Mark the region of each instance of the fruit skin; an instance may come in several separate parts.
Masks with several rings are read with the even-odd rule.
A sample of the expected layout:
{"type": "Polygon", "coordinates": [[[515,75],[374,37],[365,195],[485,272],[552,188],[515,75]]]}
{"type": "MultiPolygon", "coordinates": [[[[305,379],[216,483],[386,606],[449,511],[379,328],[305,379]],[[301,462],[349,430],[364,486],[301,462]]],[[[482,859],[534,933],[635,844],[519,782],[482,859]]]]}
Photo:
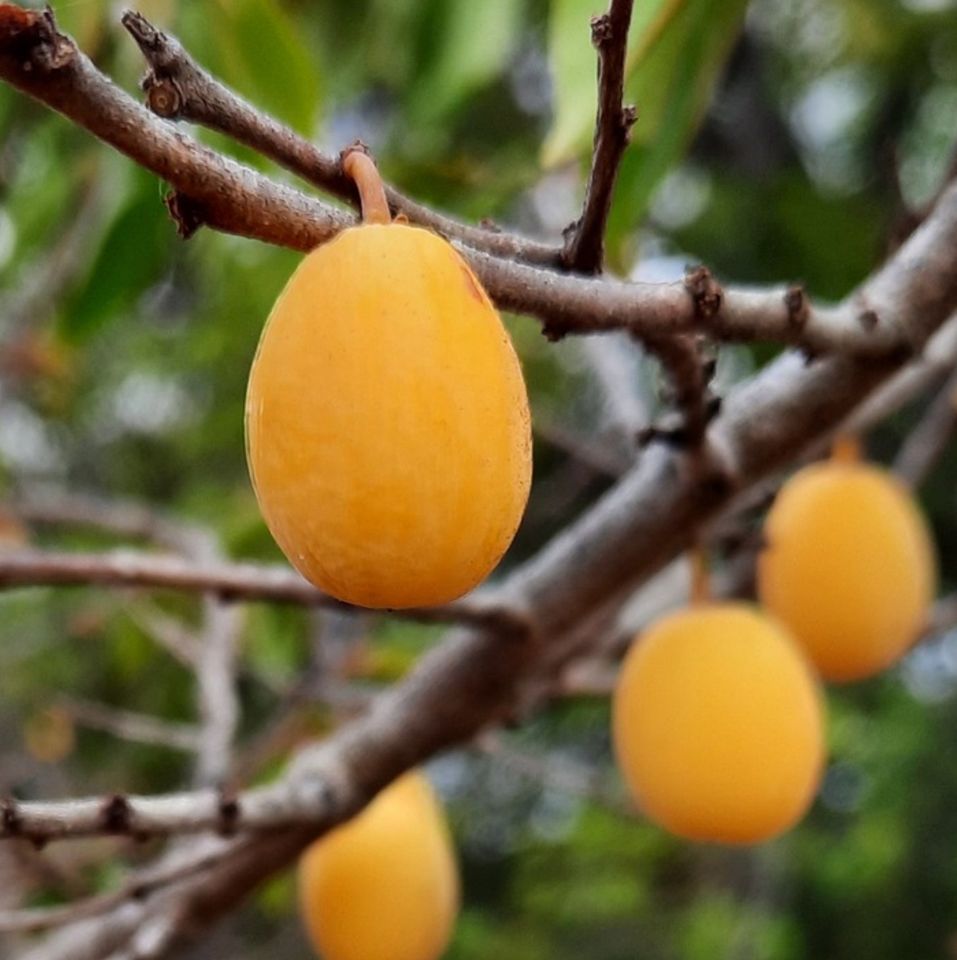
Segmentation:
{"type": "Polygon", "coordinates": [[[823,704],[816,680],[800,649],[784,629],[748,605],[728,603],[696,606],[661,619],[643,633],[625,657],[613,699],[613,739],[618,763],[628,786],[645,813],[658,824],[685,838],[734,844],[764,841],[790,828],[804,815],[816,792],[824,762],[823,704]]]}
{"type": "Polygon", "coordinates": [[[298,874],[300,910],[310,941],[324,960],[435,960],[442,954],[450,938],[459,906],[458,873],[443,812],[427,780],[416,772],[406,774],[383,791],[358,816],[310,846],[300,858],[298,874]]]}
{"type": "Polygon", "coordinates": [[[254,487],[268,527],[291,563],[310,581],[339,599],[367,607],[394,608],[440,604],[460,596],[485,579],[510,544],[524,511],[531,480],[530,412],[520,365],[499,316],[464,260],[441,237],[416,227],[394,224],[352,227],[305,257],[278,299],[264,329],[250,375],[246,405],[247,455],[254,487]]]}
{"type": "Polygon", "coordinates": [[[768,516],[765,531],[768,547],[760,555],[758,573],[759,596],[766,608],[791,629],[823,677],[833,681],[851,681],[874,675],[902,656],[918,636],[935,591],[936,571],[934,548],[928,528],[908,491],[887,471],[868,463],[829,461],[809,466],[795,474],[780,492],[768,516]]]}

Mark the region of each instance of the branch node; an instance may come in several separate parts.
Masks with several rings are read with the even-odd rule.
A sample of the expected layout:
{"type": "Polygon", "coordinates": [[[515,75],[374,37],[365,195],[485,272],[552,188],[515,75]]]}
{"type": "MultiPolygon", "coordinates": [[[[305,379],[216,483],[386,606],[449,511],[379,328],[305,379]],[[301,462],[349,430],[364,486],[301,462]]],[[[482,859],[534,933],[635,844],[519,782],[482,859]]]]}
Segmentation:
{"type": "Polygon", "coordinates": [[[0,801],[0,816],[2,820],[3,835],[9,837],[14,837],[20,835],[22,830],[22,822],[17,807],[15,798],[8,797],[0,801]]]}
{"type": "Polygon", "coordinates": [[[35,69],[42,73],[51,73],[69,65],[76,57],[76,49],[70,40],[58,31],[52,8],[48,6],[42,11],[25,10],[13,4],[1,4],[0,9],[0,51],[15,58],[24,72],[31,72],[35,69]]]}
{"type": "Polygon", "coordinates": [[[552,343],[560,341],[565,338],[569,331],[567,326],[564,322],[552,319],[548,319],[543,322],[541,327],[542,333],[547,340],[552,343]]]}
{"type": "Polygon", "coordinates": [[[808,299],[804,287],[800,284],[794,284],[788,288],[784,295],[784,302],[787,313],[789,327],[797,332],[803,330],[809,318],[810,310],[808,299]]]}
{"type": "Polygon", "coordinates": [[[590,21],[591,37],[591,42],[596,48],[600,48],[605,44],[612,40],[614,33],[610,16],[607,13],[592,17],[590,21]]]}
{"type": "Polygon", "coordinates": [[[176,225],[178,235],[183,239],[190,239],[207,221],[203,205],[198,201],[179,191],[172,191],[163,199],[171,217],[176,225]]]}
{"type": "Polygon", "coordinates": [[[631,129],[638,120],[638,110],[636,106],[632,104],[623,106],[620,117],[620,122],[623,135],[626,143],[629,141],[631,129]]]}
{"type": "Polygon", "coordinates": [[[857,315],[857,321],[864,330],[870,332],[874,331],[879,324],[880,320],[879,316],[876,311],[870,308],[866,308],[857,315]]]}
{"type": "Polygon", "coordinates": [[[688,447],[691,438],[687,426],[682,422],[674,422],[673,418],[659,423],[646,425],[636,433],[636,444],[643,449],[648,447],[655,443],[660,443],[667,447],[678,450],[682,450],[688,447]]]}
{"type": "Polygon", "coordinates": [[[222,786],[219,791],[218,810],[219,821],[218,830],[219,834],[224,837],[230,837],[236,833],[241,813],[240,801],[234,791],[222,786]]]}
{"type": "Polygon", "coordinates": [[[715,279],[707,267],[700,265],[686,272],[684,282],[685,288],[692,299],[696,319],[700,322],[707,323],[717,315],[721,308],[723,299],[723,291],[720,285],[715,279]]]}
{"type": "Polygon", "coordinates": [[[185,97],[181,88],[173,77],[161,77],[155,71],[151,71],[144,76],[141,82],[141,87],[146,94],[146,106],[155,114],[166,119],[175,119],[179,117],[185,102],[185,97]]]}
{"type": "Polygon", "coordinates": [[[129,802],[123,795],[113,794],[104,801],[101,812],[105,832],[112,834],[124,834],[130,832],[132,812],[129,802]]]}

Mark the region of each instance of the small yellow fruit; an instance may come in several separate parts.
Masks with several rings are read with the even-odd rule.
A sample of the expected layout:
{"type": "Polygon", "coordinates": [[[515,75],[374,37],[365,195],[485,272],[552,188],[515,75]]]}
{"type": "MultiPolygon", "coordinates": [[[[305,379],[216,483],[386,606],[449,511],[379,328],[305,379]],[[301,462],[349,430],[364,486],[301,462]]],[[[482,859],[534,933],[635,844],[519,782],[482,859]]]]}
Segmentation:
{"type": "Polygon", "coordinates": [[[759,597],[770,612],[791,629],[823,677],[835,681],[849,681],[871,676],[899,659],[919,635],[935,590],[936,573],[933,544],[925,522],[907,490],[889,472],[867,463],[832,460],[803,468],[783,486],[768,516],[765,529],[768,546],[759,559],[759,597]]]}
{"type": "Polygon", "coordinates": [[[450,940],[459,903],[458,875],[444,814],[427,780],[418,773],[409,773],[383,790],[361,814],[309,847],[301,857],[298,870],[300,910],[310,940],[324,960],[437,960],[450,940]]]}
{"type": "Polygon", "coordinates": [[[824,757],[822,698],[808,663],[785,630],[747,605],[727,603],[701,605],[664,617],[641,635],[624,660],[613,701],[613,739],[619,766],[640,807],[653,820],[673,833],[693,840],[750,843],[768,839],[792,827],[804,815],[816,792],[824,757]]]}
{"type": "Polygon", "coordinates": [[[369,607],[396,608],[444,603],[464,594],[488,576],[512,540],[526,504],[531,480],[531,441],[528,402],[519,362],[498,314],[466,263],[446,241],[424,229],[398,224],[354,226],[305,257],[276,302],[263,333],[250,376],[246,406],[247,453],[252,479],[266,523],[291,563],[310,581],[341,600],[369,607]]]}

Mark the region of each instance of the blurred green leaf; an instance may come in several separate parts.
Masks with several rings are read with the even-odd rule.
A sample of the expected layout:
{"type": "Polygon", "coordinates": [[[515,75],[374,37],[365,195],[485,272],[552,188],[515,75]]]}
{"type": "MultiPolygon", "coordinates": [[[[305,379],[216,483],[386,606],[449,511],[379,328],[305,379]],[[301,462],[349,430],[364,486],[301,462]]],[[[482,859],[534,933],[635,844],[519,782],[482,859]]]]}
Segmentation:
{"type": "Polygon", "coordinates": [[[432,122],[457,107],[465,98],[491,81],[501,72],[512,55],[519,37],[523,14],[522,5],[514,0],[443,0],[431,4],[430,15],[423,16],[421,22],[422,38],[420,67],[409,98],[408,116],[418,122],[432,122]]]}
{"type": "Polygon", "coordinates": [[[314,51],[309,49],[296,25],[276,0],[213,0],[217,25],[213,33],[215,64],[220,78],[253,101],[257,106],[287,123],[303,134],[312,135],[322,87],[321,78],[314,51]]]}
{"type": "MultiPolygon", "coordinates": [[[[591,40],[590,19],[607,11],[607,0],[551,0],[548,27],[548,52],[554,90],[554,114],[553,123],[542,149],[542,161],[546,168],[565,162],[584,152],[591,143],[597,102],[597,55],[591,40]]],[[[649,0],[636,3],[629,35],[629,70],[634,69],[636,58],[667,25],[687,0],[649,0]]]]}
{"type": "Polygon", "coordinates": [[[685,153],[707,107],[717,79],[739,31],[747,4],[745,0],[685,0],[671,5],[667,22],[633,55],[638,59],[626,83],[626,99],[638,106],[639,119],[633,130],[632,146],[625,156],[619,178],[608,238],[609,248],[615,248],[623,235],[642,220],[653,191],[666,173],[685,153]]]}
{"type": "MultiPolygon", "coordinates": [[[[746,0],[657,0],[647,4],[637,4],[630,34],[625,90],[627,101],[637,106],[639,119],[633,131],[632,146],[625,157],[616,194],[616,202],[610,226],[609,247],[613,252],[623,233],[641,220],[652,192],[665,173],[684,153],[709,101],[716,80],[740,28],[747,5],[746,0]]],[[[586,154],[592,141],[596,99],[596,54],[589,41],[588,16],[602,11],[606,4],[593,0],[552,0],[550,27],[550,56],[555,84],[555,121],[542,149],[542,164],[550,167],[586,154]]]]}
{"type": "Polygon", "coordinates": [[[131,309],[146,288],[160,277],[165,267],[169,248],[177,239],[162,201],[162,189],[153,176],[141,171],[136,171],[128,198],[120,206],[115,217],[103,236],[86,280],[72,304],[67,307],[61,319],[60,329],[66,338],[75,342],[86,338],[121,312],[131,309]]]}

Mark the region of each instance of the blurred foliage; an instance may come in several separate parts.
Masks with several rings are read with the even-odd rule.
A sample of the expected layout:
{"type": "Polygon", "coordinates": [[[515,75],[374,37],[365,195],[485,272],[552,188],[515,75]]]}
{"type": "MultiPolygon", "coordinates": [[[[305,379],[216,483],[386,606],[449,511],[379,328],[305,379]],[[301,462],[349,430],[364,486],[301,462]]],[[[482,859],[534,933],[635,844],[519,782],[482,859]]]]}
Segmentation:
{"type": "MultiPolygon", "coordinates": [[[[859,959],[953,956],[957,934],[957,633],[919,649],[891,676],[830,692],[832,757],[820,800],[809,819],[789,836],[753,852],[686,845],[619,810],[509,767],[502,758],[463,752],[436,761],[433,776],[449,802],[465,876],[465,910],[449,958],[733,960],[859,959]]],[[[297,260],[296,254],[204,231],[184,245],[167,221],[160,184],[59,118],[0,87],[0,488],[46,483],[146,502],[211,527],[236,558],[281,559],[258,517],[243,458],[243,398],[248,367],[269,307],[297,260]]],[[[836,299],[851,290],[891,247],[903,213],[930,200],[952,154],[957,108],[957,5],[950,0],[753,0],[651,0],[637,3],[626,86],[640,113],[612,212],[609,260],[622,274],[671,279],[699,259],[736,282],[803,280],[814,295],[836,299]]],[[[595,67],[587,19],[606,5],[596,0],[151,0],[139,4],[240,93],[333,151],[360,136],[401,188],[467,218],[493,217],[527,232],[555,236],[577,213],[591,138],[595,67]]],[[[58,704],[68,695],[188,723],[195,719],[193,679],[151,638],[150,611],[195,629],[200,605],[189,597],[43,590],[0,594],[0,789],[25,797],[173,788],[191,776],[189,759],[164,747],[135,745],[81,726],[68,730],[58,704]]],[[[243,740],[253,743],[282,698],[342,627],[334,618],[256,603],[248,610],[242,649],[243,740]]],[[[601,396],[576,343],[546,344],[530,320],[509,321],[525,365],[537,418],[600,438],[601,396]]],[[[603,703],[558,706],[505,741],[550,768],[588,768],[615,790],[603,703]]],[[[536,447],[536,485],[527,520],[506,567],[534,551],[609,485],[542,435],[536,447]]],[[[276,879],[197,956],[303,957],[289,876],[276,879]]],[[[143,66],[106,0],[64,0],[53,4],[63,25],[119,84],[133,91],[143,66]]],[[[359,623],[346,672],[365,688],[401,677],[441,631],[373,621],[359,623]]],[[[921,491],[940,546],[945,591],[955,586],[957,457],[950,451],[921,491]]],[[[116,882],[109,844],[50,849],[88,891],[116,882]]],[[[76,549],[116,543],[102,534],[0,524],[0,550],[24,540],[76,549]]],[[[924,408],[916,402],[868,438],[874,454],[889,459],[924,408]]],[[[739,376],[772,351],[723,350],[722,367],[739,376]]],[[[193,130],[202,139],[266,170],[270,165],[210,134],[193,130]]],[[[54,902],[71,891],[38,885],[34,902],[54,902]]],[[[262,778],[281,768],[281,749],[253,772],[262,778]]],[[[655,395],[654,374],[635,362],[645,395],[655,395]]],[[[329,717],[316,710],[303,729],[320,729],[329,717]]]]}

